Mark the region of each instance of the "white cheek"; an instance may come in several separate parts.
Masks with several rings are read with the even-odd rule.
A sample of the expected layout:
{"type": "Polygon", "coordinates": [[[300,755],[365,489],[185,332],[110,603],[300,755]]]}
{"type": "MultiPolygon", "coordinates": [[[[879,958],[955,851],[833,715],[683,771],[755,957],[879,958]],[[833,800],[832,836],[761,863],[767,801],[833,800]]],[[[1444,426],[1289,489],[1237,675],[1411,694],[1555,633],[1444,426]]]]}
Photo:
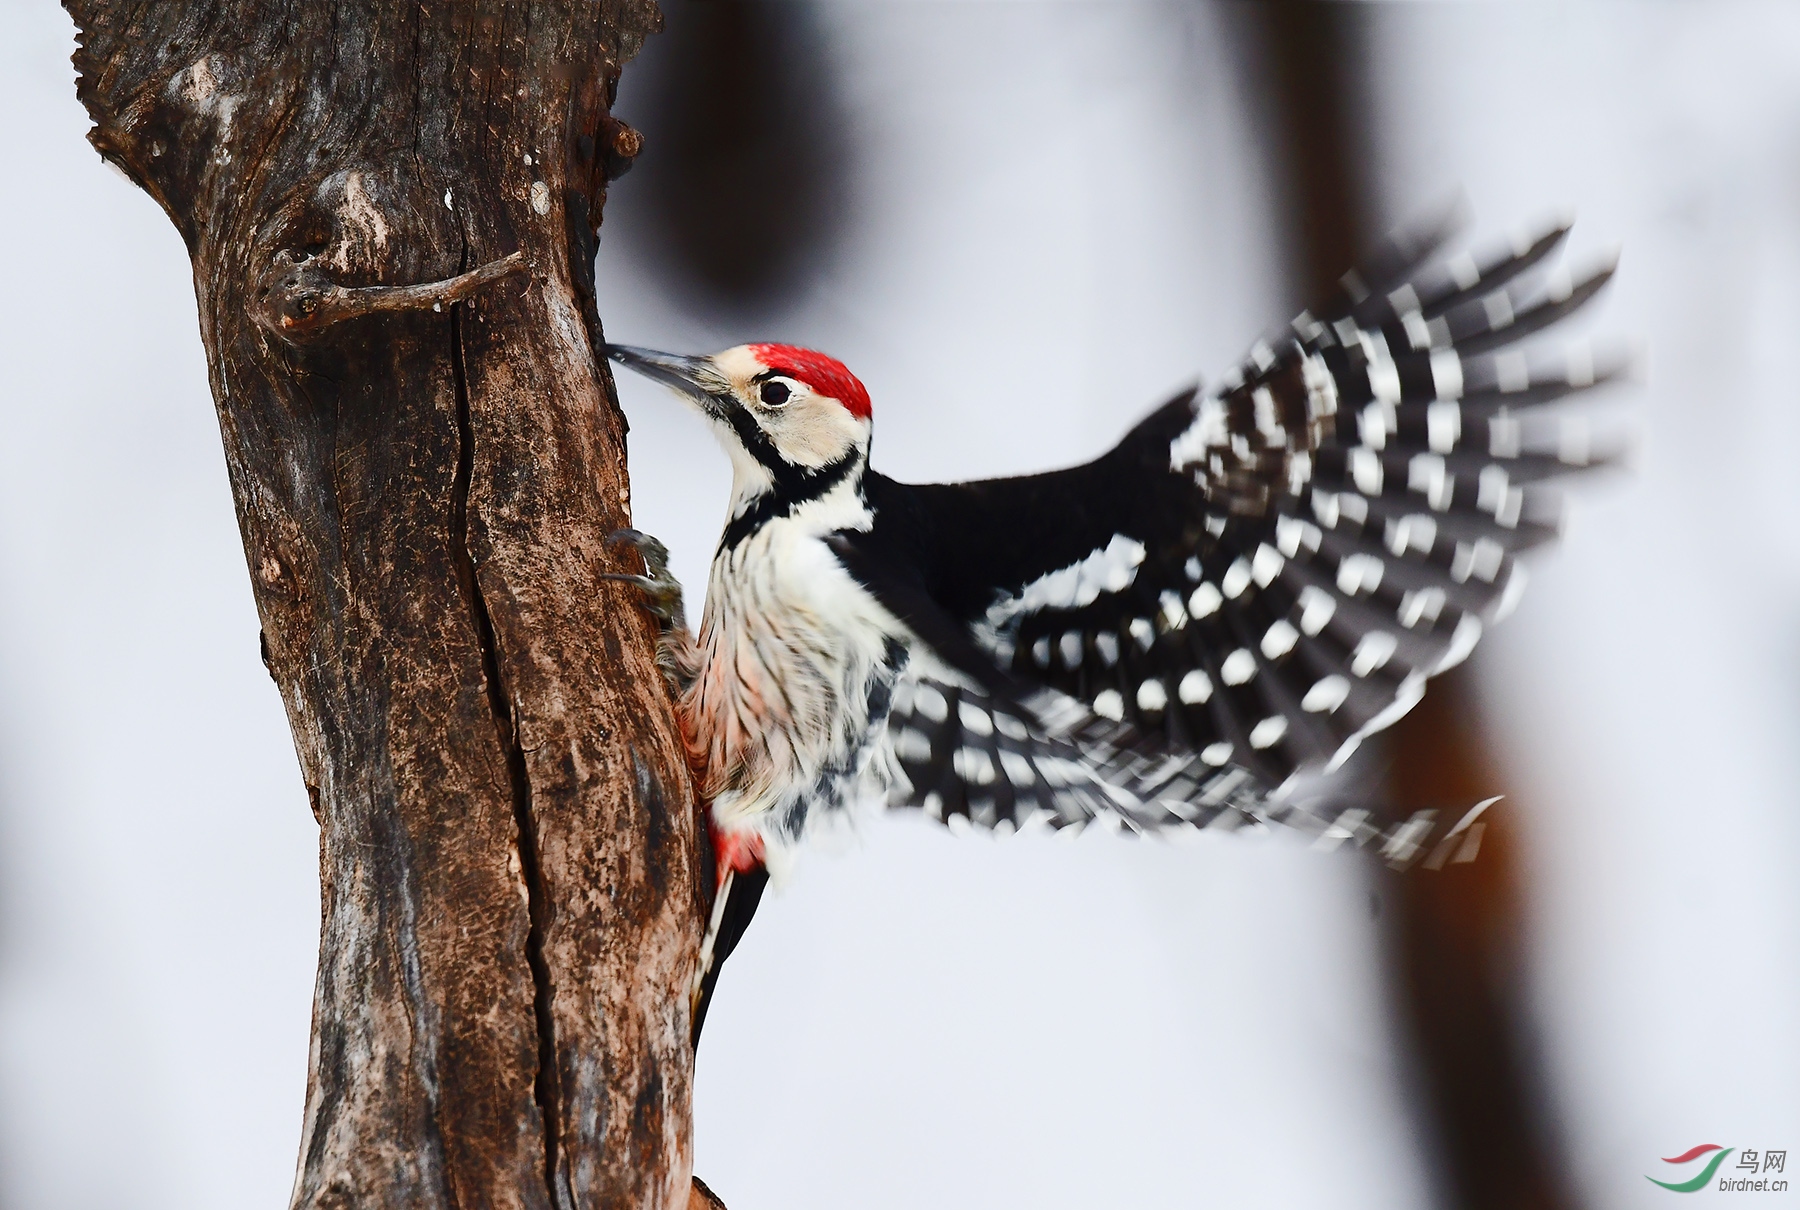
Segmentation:
{"type": "Polygon", "coordinates": [[[820,404],[813,406],[804,405],[764,419],[764,428],[786,458],[797,465],[812,467],[823,466],[838,459],[860,442],[864,434],[864,425],[835,404],[820,404]]]}

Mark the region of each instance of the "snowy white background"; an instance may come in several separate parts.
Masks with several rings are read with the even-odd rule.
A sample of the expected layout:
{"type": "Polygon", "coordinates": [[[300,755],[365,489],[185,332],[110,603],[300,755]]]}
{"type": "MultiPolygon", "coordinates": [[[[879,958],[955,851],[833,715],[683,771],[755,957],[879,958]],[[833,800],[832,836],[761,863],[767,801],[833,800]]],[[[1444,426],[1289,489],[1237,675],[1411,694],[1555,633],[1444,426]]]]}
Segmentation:
{"type": "MultiPolygon", "coordinates": [[[[1626,248],[1599,326],[1640,337],[1652,352],[1637,472],[1582,492],[1576,527],[1475,665],[1526,839],[1531,1022],[1578,1189],[1592,1207],[1651,1206],[1653,1158],[1700,1143],[1800,1148],[1800,472],[1800,69],[1800,10],[1791,6],[1519,5],[1385,8],[1373,25],[1378,207],[1395,219],[1462,183],[1490,229],[1577,206],[1579,248],[1626,248]]],[[[11,272],[0,298],[0,1206],[8,1210],[188,1210],[285,1204],[297,1147],[317,925],[316,839],[277,697],[263,670],[180,241],[158,209],[89,150],[71,82],[69,21],[47,3],[0,0],[0,218],[11,272]]],[[[894,818],[845,853],[817,855],[763,912],[723,979],[699,1064],[697,1170],[739,1210],[841,1206],[1409,1207],[1432,1202],[1361,865],[1272,839],[1193,845],[957,841],[918,820],[894,818]]],[[[778,330],[718,330],[690,316],[647,275],[622,224],[603,232],[601,308],[611,338],[689,352],[765,337],[825,347],[855,368],[877,401],[876,466],[900,478],[940,479],[1036,469],[1089,456],[1197,372],[1216,376],[1262,329],[1300,305],[1273,241],[1275,202],[1238,55],[1212,7],[1073,4],[844,6],[827,14],[860,149],[854,245],[778,330]]],[[[723,511],[727,469],[699,425],[643,383],[626,381],[638,520],[676,547],[678,573],[697,587],[723,511]]]]}

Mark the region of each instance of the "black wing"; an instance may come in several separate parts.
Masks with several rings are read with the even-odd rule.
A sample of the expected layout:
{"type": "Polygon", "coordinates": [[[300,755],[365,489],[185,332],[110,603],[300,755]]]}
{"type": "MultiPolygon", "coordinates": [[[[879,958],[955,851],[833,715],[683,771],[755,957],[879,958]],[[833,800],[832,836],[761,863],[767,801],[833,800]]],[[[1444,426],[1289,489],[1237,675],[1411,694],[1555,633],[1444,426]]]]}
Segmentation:
{"type": "MultiPolygon", "coordinates": [[[[1335,768],[1367,734],[1393,723],[1421,696],[1426,678],[1459,662],[1524,584],[1515,554],[1554,535],[1556,510],[1541,481],[1601,461],[1580,418],[1553,406],[1567,395],[1618,375],[1625,367],[1579,344],[1537,357],[1517,343],[1583,305],[1612,275],[1609,265],[1577,281],[1547,265],[1568,231],[1561,226],[1485,258],[1428,259],[1444,231],[1394,238],[1323,307],[1299,316],[1279,339],[1260,342],[1215,391],[1185,393],[1155,411],[1100,460],[1051,474],[966,484],[906,486],[872,475],[864,486],[877,520],[870,534],[847,535],[846,563],[962,677],[915,677],[948,703],[943,718],[921,717],[902,691],[893,728],[913,803],[932,795],[952,814],[957,781],[992,737],[957,725],[964,704],[1038,721],[1019,745],[1074,749],[1130,809],[1110,808],[1135,826],[1283,815],[1328,834],[1384,844],[1411,828],[1410,857],[1439,827],[1377,828],[1334,797],[1308,799],[1311,774],[1335,768]]],[[[970,816],[1005,818],[1004,791],[982,791],[995,804],[970,816]]],[[[1046,807],[1053,821],[1080,815],[1081,802],[1046,807]]]]}

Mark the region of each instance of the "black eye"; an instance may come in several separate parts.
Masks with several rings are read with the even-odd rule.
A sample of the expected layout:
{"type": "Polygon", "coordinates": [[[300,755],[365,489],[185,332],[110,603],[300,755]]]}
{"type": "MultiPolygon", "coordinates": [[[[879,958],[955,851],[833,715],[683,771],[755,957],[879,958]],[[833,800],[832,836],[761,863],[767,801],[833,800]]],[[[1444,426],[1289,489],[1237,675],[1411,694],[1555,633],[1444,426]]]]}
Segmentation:
{"type": "Polygon", "coordinates": [[[760,388],[760,399],[763,404],[770,407],[780,407],[789,401],[790,393],[789,387],[785,383],[771,380],[763,383],[760,388]]]}

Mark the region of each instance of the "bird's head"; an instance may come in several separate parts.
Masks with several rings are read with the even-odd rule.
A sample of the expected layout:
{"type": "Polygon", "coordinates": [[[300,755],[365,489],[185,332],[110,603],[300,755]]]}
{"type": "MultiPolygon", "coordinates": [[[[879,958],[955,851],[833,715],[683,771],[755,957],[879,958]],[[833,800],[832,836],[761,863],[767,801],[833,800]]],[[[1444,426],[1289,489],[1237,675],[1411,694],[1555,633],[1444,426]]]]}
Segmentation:
{"type": "Polygon", "coordinates": [[[865,386],[839,361],[815,351],[780,344],[746,344],[706,357],[674,355],[634,347],[607,345],[609,358],[673,389],[712,422],[732,462],[741,491],[785,490],[828,471],[839,471],[866,458],[871,432],[871,405],[865,386]]]}

